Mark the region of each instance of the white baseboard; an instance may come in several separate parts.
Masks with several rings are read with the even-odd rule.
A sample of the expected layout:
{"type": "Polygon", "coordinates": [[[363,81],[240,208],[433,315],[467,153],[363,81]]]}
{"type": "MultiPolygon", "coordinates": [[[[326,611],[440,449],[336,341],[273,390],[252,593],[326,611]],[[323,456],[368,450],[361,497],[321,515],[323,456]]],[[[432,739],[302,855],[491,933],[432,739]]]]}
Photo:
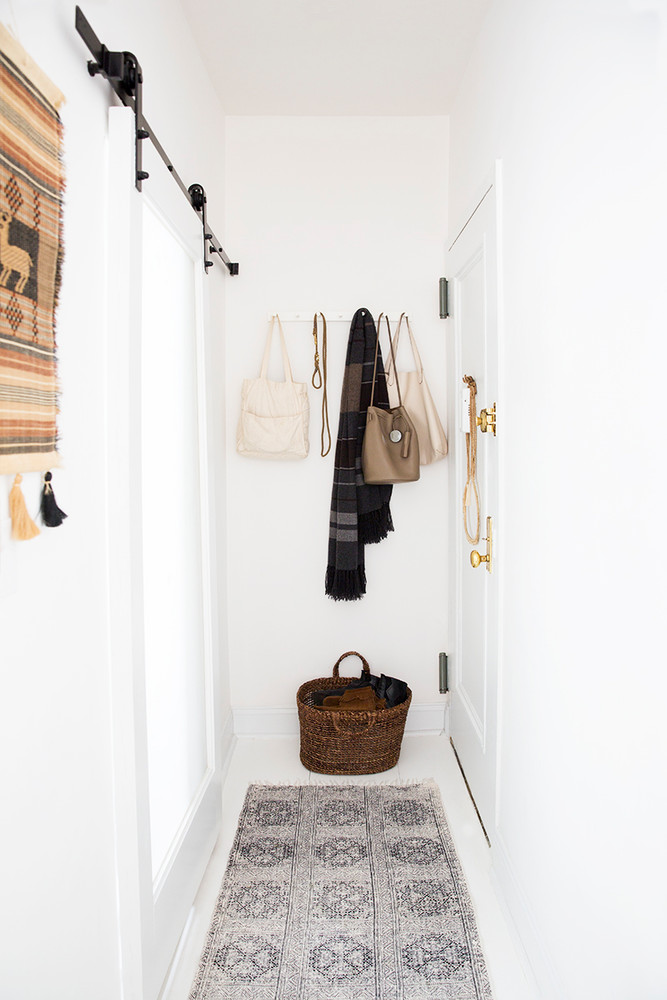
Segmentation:
{"type": "Polygon", "coordinates": [[[555,967],[528,901],[515,873],[505,843],[497,827],[492,842],[492,878],[496,885],[497,895],[508,918],[507,922],[518,950],[522,958],[525,972],[533,980],[540,1000],[562,1000],[568,995],[565,987],[555,967]]]}
{"type": "Polygon", "coordinates": [[[409,710],[405,729],[406,733],[427,735],[434,734],[439,735],[443,733],[445,726],[445,716],[446,706],[444,702],[429,704],[412,704],[409,710]]]}
{"type": "MultiPolygon", "coordinates": [[[[234,708],[233,713],[233,732],[235,736],[294,736],[299,734],[299,722],[296,708],[234,708]]],[[[445,702],[434,704],[412,705],[409,710],[405,729],[405,733],[440,734],[445,730],[445,702]]]]}

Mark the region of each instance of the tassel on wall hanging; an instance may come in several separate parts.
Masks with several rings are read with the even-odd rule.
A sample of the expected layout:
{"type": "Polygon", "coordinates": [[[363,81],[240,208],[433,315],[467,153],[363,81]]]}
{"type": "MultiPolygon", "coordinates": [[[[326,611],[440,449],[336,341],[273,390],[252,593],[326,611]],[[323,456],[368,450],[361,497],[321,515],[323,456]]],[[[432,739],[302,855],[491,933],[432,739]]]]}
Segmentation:
{"type": "Polygon", "coordinates": [[[28,514],[20,487],[21,473],[36,472],[59,466],[56,419],[58,410],[55,331],[55,312],[61,277],[62,253],[62,206],[64,186],[64,170],[62,160],[62,127],[58,111],[65,98],[1,24],[0,29],[0,81],[3,97],[0,109],[0,473],[16,474],[10,497],[14,538],[29,538],[40,532],[28,514]]]}
{"type": "Polygon", "coordinates": [[[67,517],[67,514],[58,507],[52,486],[52,475],[50,471],[47,471],[44,476],[44,483],[41,498],[40,509],[43,523],[47,526],[52,527],[60,526],[67,517]]]}
{"type": "Polygon", "coordinates": [[[21,488],[22,476],[17,474],[10,492],[9,501],[9,507],[12,526],[12,537],[16,540],[28,540],[40,534],[40,530],[29,515],[21,488]]]}

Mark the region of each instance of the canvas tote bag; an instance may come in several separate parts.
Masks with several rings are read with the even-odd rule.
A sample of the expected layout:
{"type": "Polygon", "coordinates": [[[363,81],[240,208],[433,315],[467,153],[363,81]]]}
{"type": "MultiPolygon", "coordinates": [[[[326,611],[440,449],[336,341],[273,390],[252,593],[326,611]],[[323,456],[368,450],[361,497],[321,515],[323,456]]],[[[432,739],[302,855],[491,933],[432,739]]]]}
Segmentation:
{"type": "Polygon", "coordinates": [[[247,457],[281,460],[300,459],[307,457],[309,446],[309,404],[306,384],[294,382],[280,318],[276,313],[271,319],[259,378],[243,380],[242,388],[241,411],[237,433],[237,452],[247,457]],[[267,377],[273,330],[276,319],[278,324],[285,378],[282,382],[271,381],[267,377]]]}
{"type": "Polygon", "coordinates": [[[424,375],[424,369],[408,317],[405,313],[402,313],[394,336],[393,347],[387,368],[387,383],[391,407],[396,405],[399,397],[399,388],[396,381],[400,378],[400,393],[405,408],[409,414],[415,427],[419,443],[420,465],[427,465],[444,458],[448,450],[447,439],[424,375]],[[405,319],[412,348],[416,370],[405,372],[397,372],[395,360],[398,354],[399,338],[403,319],[405,319]]]}

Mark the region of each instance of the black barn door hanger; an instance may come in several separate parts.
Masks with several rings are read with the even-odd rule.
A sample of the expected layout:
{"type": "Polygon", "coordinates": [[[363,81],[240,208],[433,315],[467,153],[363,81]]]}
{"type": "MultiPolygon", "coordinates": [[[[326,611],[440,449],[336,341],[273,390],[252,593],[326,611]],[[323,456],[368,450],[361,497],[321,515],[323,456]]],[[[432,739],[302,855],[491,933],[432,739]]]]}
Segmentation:
{"type": "Polygon", "coordinates": [[[201,217],[204,241],[204,266],[206,273],[215,261],[208,254],[215,254],[225,265],[232,276],[238,274],[239,264],[232,262],[208,224],[206,214],[207,196],[202,185],[194,184],[186,187],[144,116],[142,108],[142,95],[143,77],[141,67],[135,55],[126,51],[111,51],[99,40],[80,8],[76,6],[75,27],[93,56],[88,63],[88,70],[91,76],[102,75],[108,82],[122,103],[133,111],[135,118],[135,183],[138,190],[142,191],[142,183],[150,176],[142,168],[142,144],[146,139],[150,140],[177,184],[193,208],[201,217]]]}

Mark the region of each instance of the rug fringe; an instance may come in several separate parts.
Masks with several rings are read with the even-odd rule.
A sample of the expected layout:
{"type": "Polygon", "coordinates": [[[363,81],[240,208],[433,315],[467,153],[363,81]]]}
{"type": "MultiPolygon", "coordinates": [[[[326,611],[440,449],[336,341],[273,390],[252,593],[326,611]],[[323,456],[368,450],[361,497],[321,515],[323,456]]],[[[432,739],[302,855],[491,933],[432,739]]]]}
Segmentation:
{"type": "MultiPolygon", "coordinates": [[[[380,787],[397,787],[395,788],[422,786],[433,786],[439,788],[436,780],[432,777],[418,778],[404,778],[398,777],[384,780],[361,782],[337,782],[327,783],[326,779],[333,776],[321,775],[322,781],[316,780],[306,783],[298,781],[278,783],[260,780],[248,782],[247,788],[271,789],[292,788],[303,788],[316,787],[338,789],[380,787]]],[[[372,778],[371,774],[358,777],[372,778]]],[[[350,774],[350,778],[355,777],[350,774]]]]}

